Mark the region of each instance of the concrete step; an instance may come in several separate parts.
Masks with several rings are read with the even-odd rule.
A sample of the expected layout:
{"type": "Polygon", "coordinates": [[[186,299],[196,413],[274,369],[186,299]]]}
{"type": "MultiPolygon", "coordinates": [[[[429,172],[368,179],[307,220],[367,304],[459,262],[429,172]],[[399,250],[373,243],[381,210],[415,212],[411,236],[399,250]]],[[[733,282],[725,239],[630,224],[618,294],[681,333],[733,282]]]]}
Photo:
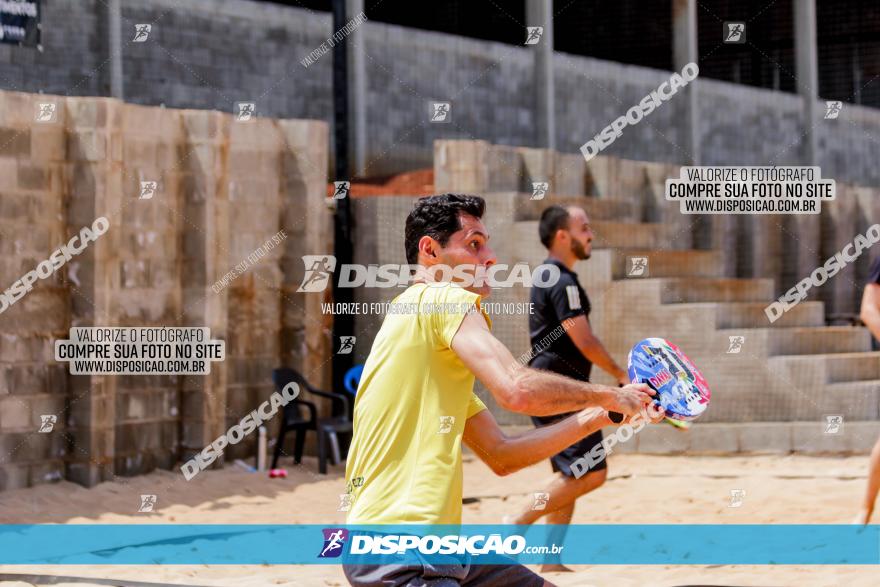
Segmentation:
{"type": "MultiPolygon", "coordinates": [[[[880,421],[861,421],[844,419],[843,426],[835,433],[828,433],[825,418],[807,422],[785,421],[730,423],[703,423],[697,420],[688,431],[683,431],[666,424],[649,425],[625,443],[618,443],[613,450],[618,453],[677,454],[726,454],[737,453],[760,454],[787,454],[793,452],[804,454],[869,454],[880,433],[880,421]]],[[[605,430],[606,435],[613,433],[614,428],[605,430]]]]}
{"type": "Polygon", "coordinates": [[[667,278],[662,280],[661,293],[661,303],[714,302],[763,302],[767,300],[771,300],[774,292],[773,279],[706,278],[693,277],[684,279],[680,278],[667,278]]]}
{"type": "Polygon", "coordinates": [[[797,355],[831,353],[857,353],[870,351],[870,334],[866,329],[847,326],[836,326],[832,327],[808,327],[774,328],[768,330],[768,351],[771,356],[782,355],[797,355]]]}
{"type": "Polygon", "coordinates": [[[832,353],[808,355],[782,355],[769,358],[770,367],[774,368],[774,363],[790,365],[792,371],[798,373],[807,373],[819,375],[824,372],[825,384],[859,381],[867,381],[880,379],[880,352],[850,352],[848,353],[832,353]]]}
{"type": "Polygon", "coordinates": [[[639,279],[639,276],[628,276],[628,258],[633,257],[642,257],[647,258],[647,274],[641,277],[719,277],[722,270],[722,252],[712,250],[668,250],[624,249],[614,249],[614,257],[612,263],[612,275],[614,279],[639,279]]]}
{"type": "Polygon", "coordinates": [[[778,403],[778,413],[783,413],[793,421],[824,421],[829,416],[838,415],[849,421],[874,420],[878,418],[878,408],[880,400],[880,389],[873,381],[854,381],[811,386],[803,385],[792,385],[784,395],[775,398],[778,403]]]}
{"type": "Polygon", "coordinates": [[[543,210],[552,205],[571,206],[578,206],[583,208],[592,222],[601,221],[635,221],[639,220],[636,216],[637,211],[634,205],[629,201],[573,195],[549,194],[540,200],[530,200],[530,194],[523,194],[520,203],[516,206],[514,219],[518,221],[539,220],[543,210]]]}
{"type": "Polygon", "coordinates": [[[715,325],[717,329],[752,328],[811,326],[824,326],[824,305],[820,302],[803,302],[795,306],[774,323],[770,324],[764,312],[767,303],[759,302],[703,302],[704,303],[670,304],[671,307],[691,309],[699,311],[711,306],[715,311],[715,325]]]}
{"type": "Polygon", "coordinates": [[[598,221],[591,221],[591,226],[594,234],[593,249],[618,248],[633,248],[662,249],[669,248],[670,236],[670,230],[668,226],[657,223],[632,223],[634,222],[598,221]]]}
{"type": "Polygon", "coordinates": [[[843,415],[846,420],[867,420],[880,419],[880,379],[874,380],[842,382],[827,384],[825,388],[825,392],[819,401],[823,413],[830,415],[836,414],[843,415]]]}
{"type": "Polygon", "coordinates": [[[880,379],[880,352],[860,352],[858,353],[847,353],[819,355],[824,358],[828,376],[827,383],[862,381],[880,379]]]}

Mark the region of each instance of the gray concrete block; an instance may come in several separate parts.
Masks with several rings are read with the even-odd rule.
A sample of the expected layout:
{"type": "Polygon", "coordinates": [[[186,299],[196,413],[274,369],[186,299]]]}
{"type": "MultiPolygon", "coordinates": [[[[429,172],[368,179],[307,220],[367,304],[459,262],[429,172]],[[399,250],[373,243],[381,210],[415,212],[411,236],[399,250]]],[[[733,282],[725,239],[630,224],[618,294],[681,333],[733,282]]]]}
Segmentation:
{"type": "Polygon", "coordinates": [[[845,422],[844,429],[844,433],[846,437],[846,444],[849,451],[858,454],[869,454],[880,438],[880,422],[845,422]]]}
{"type": "Polygon", "coordinates": [[[816,454],[827,453],[845,453],[849,451],[849,441],[845,427],[842,433],[830,434],[825,432],[825,421],[818,421],[814,422],[797,422],[791,423],[794,453],[816,454]]]}
{"type": "Polygon", "coordinates": [[[648,454],[679,454],[689,451],[692,446],[692,438],[688,431],[678,429],[668,424],[647,425],[638,435],[638,452],[648,454]]]}
{"type": "Polygon", "coordinates": [[[730,454],[735,453],[739,450],[738,425],[734,424],[702,424],[695,421],[690,429],[683,433],[690,435],[690,448],[688,452],[692,454],[730,454]]]}
{"type": "Polygon", "coordinates": [[[760,422],[756,423],[744,423],[736,424],[739,451],[749,453],[787,453],[791,451],[793,439],[791,425],[787,422],[760,422]]]}

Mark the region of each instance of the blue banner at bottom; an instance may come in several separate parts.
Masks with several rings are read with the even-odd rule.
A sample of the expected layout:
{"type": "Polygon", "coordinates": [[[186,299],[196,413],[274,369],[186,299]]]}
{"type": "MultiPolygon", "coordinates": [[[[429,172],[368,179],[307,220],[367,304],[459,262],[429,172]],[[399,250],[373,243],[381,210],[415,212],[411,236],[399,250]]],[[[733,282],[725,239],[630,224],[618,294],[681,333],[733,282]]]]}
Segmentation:
{"type": "Polygon", "coordinates": [[[242,565],[247,564],[502,564],[513,562],[532,565],[556,560],[569,564],[619,565],[880,565],[880,526],[830,525],[587,525],[555,526],[475,525],[447,526],[410,525],[392,526],[256,525],[185,525],[147,524],[129,525],[65,525],[0,525],[0,564],[19,565],[72,564],[142,565],[171,564],[242,565]]]}

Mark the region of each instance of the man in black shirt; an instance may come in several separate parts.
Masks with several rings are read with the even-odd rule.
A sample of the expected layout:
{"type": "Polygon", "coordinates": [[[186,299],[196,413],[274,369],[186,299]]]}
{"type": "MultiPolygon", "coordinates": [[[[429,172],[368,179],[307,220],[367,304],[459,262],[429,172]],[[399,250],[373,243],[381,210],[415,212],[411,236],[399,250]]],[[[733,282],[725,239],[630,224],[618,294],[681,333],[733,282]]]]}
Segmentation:
{"type": "MultiPolygon", "coordinates": [[[[591,329],[589,321],[590,302],[573,269],[576,262],[590,257],[593,234],[585,211],[577,207],[550,206],[542,213],[539,225],[540,239],[550,254],[545,263],[552,263],[560,269],[560,279],[553,287],[531,289],[532,312],[529,321],[530,337],[533,351],[538,352],[529,363],[531,367],[550,371],[583,381],[588,381],[593,363],[612,375],[620,385],[630,384],[626,371],[615,362],[591,329]]],[[[604,459],[583,476],[576,478],[571,468],[571,463],[589,453],[593,446],[603,441],[601,429],[554,456],[550,461],[557,476],[545,490],[549,496],[543,509],[535,509],[533,504],[516,518],[507,521],[517,524],[530,524],[546,514],[548,524],[569,524],[572,518],[575,499],[603,485],[608,469],[604,459]]],[[[564,415],[545,417],[531,417],[537,427],[554,423],[564,415]]],[[[544,564],[543,572],[571,570],[560,564],[544,564]]]]}
{"type": "MultiPolygon", "coordinates": [[[[861,306],[860,317],[873,335],[873,348],[877,350],[877,342],[880,338],[880,257],[872,263],[867,283],[864,290],[861,306]]],[[[879,438],[871,453],[869,464],[868,482],[862,507],[856,522],[863,524],[868,524],[871,518],[877,495],[880,490],[880,440],[879,438]]]]}

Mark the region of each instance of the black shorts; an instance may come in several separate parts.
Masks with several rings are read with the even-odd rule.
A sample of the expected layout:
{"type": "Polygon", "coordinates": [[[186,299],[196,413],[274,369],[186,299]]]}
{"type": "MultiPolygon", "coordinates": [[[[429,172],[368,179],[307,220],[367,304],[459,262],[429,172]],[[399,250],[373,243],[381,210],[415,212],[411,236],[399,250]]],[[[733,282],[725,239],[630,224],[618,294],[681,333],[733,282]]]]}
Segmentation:
{"type": "MultiPolygon", "coordinates": [[[[603,432],[599,430],[589,435],[555,455],[550,459],[553,470],[561,473],[569,477],[576,477],[571,470],[571,464],[578,459],[588,455],[594,446],[601,443],[603,439],[603,432]]],[[[531,416],[533,424],[537,427],[545,426],[556,422],[572,414],[565,414],[547,417],[531,416]]],[[[607,469],[606,459],[603,459],[591,467],[589,472],[607,469]]]]}
{"type": "Polygon", "coordinates": [[[421,565],[389,564],[385,565],[343,565],[345,576],[353,587],[479,587],[541,587],[545,584],[543,579],[524,566],[515,564],[503,565],[433,565],[428,563],[421,565]]]}
{"type": "MultiPolygon", "coordinates": [[[[589,454],[594,446],[602,442],[603,438],[602,430],[598,430],[565,449],[550,459],[553,470],[569,477],[576,477],[571,470],[571,463],[589,454]]],[[[570,366],[551,353],[543,353],[536,356],[530,363],[530,367],[549,371],[581,381],[586,380],[570,366]]],[[[542,427],[556,422],[573,414],[569,413],[550,416],[532,416],[531,420],[536,427],[542,427]]],[[[606,458],[591,467],[590,471],[607,469],[606,458]]]]}

